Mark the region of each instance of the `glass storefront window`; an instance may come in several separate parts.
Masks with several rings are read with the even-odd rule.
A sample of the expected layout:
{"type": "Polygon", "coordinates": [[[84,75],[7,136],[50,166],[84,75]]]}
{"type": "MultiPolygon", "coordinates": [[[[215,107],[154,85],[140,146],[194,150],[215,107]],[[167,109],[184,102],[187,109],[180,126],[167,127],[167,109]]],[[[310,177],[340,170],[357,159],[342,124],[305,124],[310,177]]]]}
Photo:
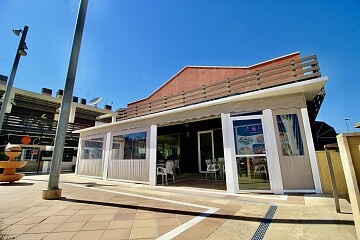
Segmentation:
{"type": "Polygon", "coordinates": [[[23,147],[21,151],[21,156],[20,154],[17,158],[16,156],[16,160],[22,161],[26,161],[30,163],[36,163],[39,157],[40,148],[32,147],[23,147]]]}
{"type": "Polygon", "coordinates": [[[133,159],[146,159],[146,132],[141,132],[137,133],[133,133],[115,136],[113,137],[112,152],[112,159],[114,160],[133,159]]]}
{"type": "Polygon", "coordinates": [[[276,118],[280,137],[281,145],[282,152],[283,156],[289,156],[304,155],[303,143],[302,140],[301,135],[298,118],[296,114],[286,114],[282,115],[277,115],[276,118]]]}
{"type": "MultiPolygon", "coordinates": [[[[73,148],[64,148],[62,162],[72,162],[73,158],[73,156],[76,156],[76,154],[73,148]]],[[[48,158],[52,158],[53,152],[54,151],[47,151],[45,150],[40,152],[40,160],[45,157],[48,158]]]]}
{"type": "Polygon", "coordinates": [[[82,159],[102,159],[103,143],[104,139],[102,138],[93,138],[95,139],[83,140],[83,144],[82,159]]]}

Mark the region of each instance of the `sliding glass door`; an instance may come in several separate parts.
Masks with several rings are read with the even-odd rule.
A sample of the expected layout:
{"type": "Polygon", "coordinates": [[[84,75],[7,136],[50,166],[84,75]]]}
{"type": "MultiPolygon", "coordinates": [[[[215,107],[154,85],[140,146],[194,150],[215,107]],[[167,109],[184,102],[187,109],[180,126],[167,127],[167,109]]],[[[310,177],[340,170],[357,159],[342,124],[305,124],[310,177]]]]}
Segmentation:
{"type": "Polygon", "coordinates": [[[213,131],[205,131],[203,132],[198,132],[198,151],[199,157],[198,155],[199,172],[202,173],[206,172],[206,164],[205,160],[208,159],[214,159],[214,146],[213,135],[213,131]]]}
{"type": "Polygon", "coordinates": [[[268,168],[268,164],[266,150],[266,145],[265,141],[262,120],[262,116],[257,115],[255,116],[246,116],[233,118],[233,127],[235,144],[236,160],[235,158],[237,169],[239,187],[240,191],[245,190],[271,190],[268,168]]]}

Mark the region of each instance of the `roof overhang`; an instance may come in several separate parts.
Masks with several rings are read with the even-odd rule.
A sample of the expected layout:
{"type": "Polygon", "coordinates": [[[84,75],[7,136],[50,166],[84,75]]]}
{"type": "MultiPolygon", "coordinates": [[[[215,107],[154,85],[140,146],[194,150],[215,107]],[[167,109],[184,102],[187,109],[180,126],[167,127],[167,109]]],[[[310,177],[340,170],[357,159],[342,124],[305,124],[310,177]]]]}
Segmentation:
{"type": "Polygon", "coordinates": [[[157,118],[164,117],[170,115],[180,114],[184,112],[194,111],[198,111],[202,109],[217,105],[220,105],[228,103],[239,102],[272,97],[276,97],[284,95],[290,95],[302,93],[305,97],[307,101],[311,101],[322,91],[324,86],[328,79],[327,77],[319,77],[321,78],[312,79],[308,80],[279,86],[270,88],[232,96],[222,98],[191,105],[169,110],[156,113],[133,118],[120,121],[112,123],[105,124],[76,131],[73,133],[83,133],[112,127],[116,126],[120,126],[123,124],[129,124],[148,120],[153,118],[157,118]]]}

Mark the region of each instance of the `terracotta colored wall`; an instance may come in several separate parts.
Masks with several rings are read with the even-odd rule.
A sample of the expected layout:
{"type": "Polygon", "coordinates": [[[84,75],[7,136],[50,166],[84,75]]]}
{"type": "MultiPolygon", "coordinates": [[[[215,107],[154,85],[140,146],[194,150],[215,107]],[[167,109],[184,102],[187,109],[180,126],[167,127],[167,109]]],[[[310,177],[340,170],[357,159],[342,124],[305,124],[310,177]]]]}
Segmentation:
{"type": "Polygon", "coordinates": [[[208,68],[203,68],[187,67],[178,75],[157,91],[151,96],[150,96],[148,100],[158,99],[167,96],[182,92],[182,91],[186,91],[206,85],[229,78],[242,75],[247,73],[249,71],[246,69],[238,69],[232,68],[234,69],[208,68]]]}
{"type": "Polygon", "coordinates": [[[300,59],[300,53],[296,53],[291,55],[283,57],[270,61],[265,62],[251,67],[237,68],[215,67],[186,67],[147,98],[134,102],[128,104],[128,106],[145,101],[150,101],[163,98],[163,97],[172,95],[186,91],[216,82],[222,81],[228,78],[237,77],[260,69],[265,68],[284,63],[288,63],[292,60],[300,59]]]}

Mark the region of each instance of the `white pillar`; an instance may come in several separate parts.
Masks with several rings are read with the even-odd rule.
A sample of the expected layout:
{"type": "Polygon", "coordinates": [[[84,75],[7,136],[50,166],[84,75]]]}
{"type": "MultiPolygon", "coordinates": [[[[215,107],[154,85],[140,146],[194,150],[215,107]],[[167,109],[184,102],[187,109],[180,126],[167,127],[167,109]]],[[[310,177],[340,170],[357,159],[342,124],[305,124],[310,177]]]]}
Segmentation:
{"type": "Polygon", "coordinates": [[[272,110],[268,109],[264,110],[263,109],[264,141],[265,139],[267,157],[269,176],[271,187],[274,194],[283,194],[284,192],[282,179],[281,172],[279,157],[279,151],[277,146],[275,126],[276,122],[275,122],[273,117],[272,110]]]}
{"type": "Polygon", "coordinates": [[[5,112],[8,113],[10,113],[12,109],[12,104],[13,106],[12,101],[14,100],[15,96],[15,91],[11,91],[9,96],[9,100],[7,104],[5,112]]]}
{"type": "Polygon", "coordinates": [[[111,139],[112,135],[110,131],[109,133],[107,133],[105,138],[105,142],[104,151],[105,149],[103,156],[104,161],[103,162],[103,180],[107,180],[108,172],[108,168],[109,162],[111,151],[111,139]]]}
{"type": "Polygon", "coordinates": [[[225,166],[226,180],[227,192],[232,193],[237,193],[239,190],[238,178],[236,162],[235,146],[233,128],[232,121],[228,112],[227,114],[221,113],[222,133],[223,137],[224,157],[225,166]]]}
{"type": "Polygon", "coordinates": [[[75,107],[73,103],[72,102],[70,109],[69,119],[69,123],[74,123],[75,119],[76,111],[76,105],[75,107]]]}
{"type": "Polygon", "coordinates": [[[149,144],[148,143],[149,149],[149,158],[148,156],[149,164],[149,185],[151,186],[155,186],[157,177],[156,174],[156,164],[157,144],[157,125],[151,125],[150,130],[149,144]]]}
{"type": "Polygon", "coordinates": [[[75,175],[77,175],[78,167],[80,159],[81,154],[83,150],[82,138],[80,135],[79,139],[77,151],[77,157],[75,167],[75,175]]]}
{"type": "Polygon", "coordinates": [[[308,150],[313,177],[316,193],[322,193],[322,189],[319,171],[317,163],[317,160],[314,145],[311,128],[310,122],[309,120],[307,108],[302,108],[301,111],[305,133],[306,142],[308,147],[308,150]]]}

